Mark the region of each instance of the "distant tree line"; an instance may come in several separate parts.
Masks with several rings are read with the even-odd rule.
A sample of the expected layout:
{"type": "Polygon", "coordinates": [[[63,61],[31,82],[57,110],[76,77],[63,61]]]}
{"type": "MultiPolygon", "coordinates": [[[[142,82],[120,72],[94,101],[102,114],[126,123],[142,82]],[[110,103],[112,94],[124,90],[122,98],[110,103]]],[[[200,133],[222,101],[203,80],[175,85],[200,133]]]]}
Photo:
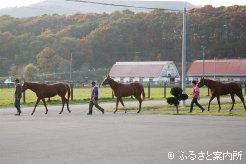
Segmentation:
{"type": "MultiPolygon", "coordinates": [[[[34,17],[22,18],[15,18],[7,16],[0,16],[0,76],[30,76],[30,72],[36,74],[31,80],[36,80],[39,78],[49,78],[40,75],[57,74],[61,74],[61,78],[68,78],[72,62],[72,71],[78,74],[72,78],[90,77],[93,73],[93,78],[97,77],[101,79],[113,64],[117,61],[152,61],[167,60],[174,61],[180,70],[182,42],[182,13],[178,12],[168,12],[160,10],[154,10],[147,13],[135,13],[129,10],[119,12],[114,12],[110,14],[93,14],[95,13],[82,14],[78,13],[70,16],[53,14],[34,17]],[[62,77],[62,73],[68,75],[62,77]]],[[[187,14],[187,56],[188,64],[197,59],[202,59],[202,55],[201,46],[205,46],[206,59],[219,58],[246,58],[246,6],[236,6],[215,8],[209,5],[198,9],[192,9],[187,14]]]]}

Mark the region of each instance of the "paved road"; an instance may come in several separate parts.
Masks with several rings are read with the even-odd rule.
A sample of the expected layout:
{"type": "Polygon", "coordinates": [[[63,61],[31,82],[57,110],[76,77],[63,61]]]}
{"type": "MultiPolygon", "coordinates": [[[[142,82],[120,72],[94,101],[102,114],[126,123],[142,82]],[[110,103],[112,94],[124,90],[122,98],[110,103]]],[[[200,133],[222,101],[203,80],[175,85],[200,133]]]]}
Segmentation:
{"type": "MultiPolygon", "coordinates": [[[[106,113],[103,115],[96,110],[92,116],[87,116],[87,105],[73,106],[73,110],[70,114],[65,111],[62,115],[58,114],[61,107],[50,107],[48,115],[44,115],[44,110],[41,105],[33,116],[30,115],[32,108],[25,108],[22,117],[14,116],[15,109],[0,109],[0,164],[82,164],[142,164],[185,163],[189,164],[206,163],[216,163],[227,164],[231,163],[244,164],[246,161],[246,117],[214,117],[210,116],[154,115],[147,115],[132,113],[125,114],[121,112],[116,114],[106,113]],[[227,156],[224,161],[208,161],[204,158],[212,159],[216,157],[213,153],[229,154],[235,152],[241,160],[231,161],[227,156]],[[187,159],[181,161],[180,157],[190,155],[190,150],[195,152],[187,159]],[[174,159],[168,159],[168,152],[174,152],[174,159]],[[194,157],[194,153],[196,157],[195,161],[191,161],[190,158],[194,157]],[[198,161],[197,156],[201,156],[199,159],[203,159],[203,161],[198,161]],[[205,153],[203,157],[199,153],[205,153]]],[[[105,107],[111,104],[103,104],[105,107]]]]}

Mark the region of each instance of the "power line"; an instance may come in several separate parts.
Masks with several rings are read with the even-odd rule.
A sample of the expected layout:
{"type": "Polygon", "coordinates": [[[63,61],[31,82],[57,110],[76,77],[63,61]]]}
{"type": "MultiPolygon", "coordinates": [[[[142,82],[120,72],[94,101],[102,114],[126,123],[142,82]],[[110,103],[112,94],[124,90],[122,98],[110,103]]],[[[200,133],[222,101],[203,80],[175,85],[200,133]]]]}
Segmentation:
{"type": "MultiPolygon", "coordinates": [[[[113,6],[117,7],[132,8],[140,9],[151,10],[158,10],[169,11],[178,12],[182,12],[182,10],[174,9],[168,9],[152,7],[145,7],[141,6],[127,5],[120,4],[108,3],[98,2],[82,0],[67,0],[65,1],[71,2],[75,2],[84,3],[100,5],[113,6]]],[[[65,12],[69,13],[76,12],[80,12],[76,9],[72,9],[68,8],[64,9],[58,8],[54,8],[50,9],[45,6],[37,5],[39,6],[30,6],[22,7],[31,10],[38,10],[48,12],[57,12],[59,14],[61,12],[65,12]]]]}
{"type": "Polygon", "coordinates": [[[157,10],[172,11],[180,11],[182,10],[168,9],[161,8],[149,7],[143,7],[139,6],[127,5],[118,4],[110,3],[96,2],[92,1],[80,0],[65,0],[68,1],[76,2],[85,3],[95,4],[102,5],[111,6],[120,7],[131,8],[142,9],[153,10],[157,10]]]}
{"type": "Polygon", "coordinates": [[[47,9],[46,6],[31,7],[28,6],[23,8],[30,9],[43,11],[50,12],[54,13],[52,12],[57,12],[59,15],[59,12],[67,12],[67,11],[71,13],[74,12],[78,12],[78,10],[66,9],[56,9],[58,8],[54,9],[47,9]]]}

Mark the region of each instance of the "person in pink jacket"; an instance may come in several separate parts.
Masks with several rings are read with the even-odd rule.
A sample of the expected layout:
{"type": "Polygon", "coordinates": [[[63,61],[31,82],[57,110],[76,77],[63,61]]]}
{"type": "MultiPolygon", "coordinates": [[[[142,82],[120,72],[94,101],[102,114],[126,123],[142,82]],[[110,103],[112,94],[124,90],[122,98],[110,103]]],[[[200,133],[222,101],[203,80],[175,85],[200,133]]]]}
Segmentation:
{"type": "Polygon", "coordinates": [[[198,88],[197,83],[194,79],[192,82],[192,91],[191,96],[192,94],[192,99],[190,107],[190,114],[193,110],[193,108],[194,102],[202,111],[202,113],[205,109],[198,103],[199,98],[200,100],[199,91],[199,86],[198,88]]]}

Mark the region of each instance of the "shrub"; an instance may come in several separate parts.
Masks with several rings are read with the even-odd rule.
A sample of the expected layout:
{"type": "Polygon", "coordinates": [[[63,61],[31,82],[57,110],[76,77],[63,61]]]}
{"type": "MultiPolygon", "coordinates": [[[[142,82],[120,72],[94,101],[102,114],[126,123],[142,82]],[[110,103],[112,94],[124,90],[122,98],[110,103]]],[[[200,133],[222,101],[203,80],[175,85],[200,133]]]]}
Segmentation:
{"type": "Polygon", "coordinates": [[[179,112],[178,108],[179,104],[180,101],[188,99],[188,95],[186,94],[181,93],[183,92],[181,88],[179,87],[172,87],[170,93],[175,97],[168,97],[167,99],[167,103],[171,105],[174,105],[176,108],[178,114],[179,112]]]}

